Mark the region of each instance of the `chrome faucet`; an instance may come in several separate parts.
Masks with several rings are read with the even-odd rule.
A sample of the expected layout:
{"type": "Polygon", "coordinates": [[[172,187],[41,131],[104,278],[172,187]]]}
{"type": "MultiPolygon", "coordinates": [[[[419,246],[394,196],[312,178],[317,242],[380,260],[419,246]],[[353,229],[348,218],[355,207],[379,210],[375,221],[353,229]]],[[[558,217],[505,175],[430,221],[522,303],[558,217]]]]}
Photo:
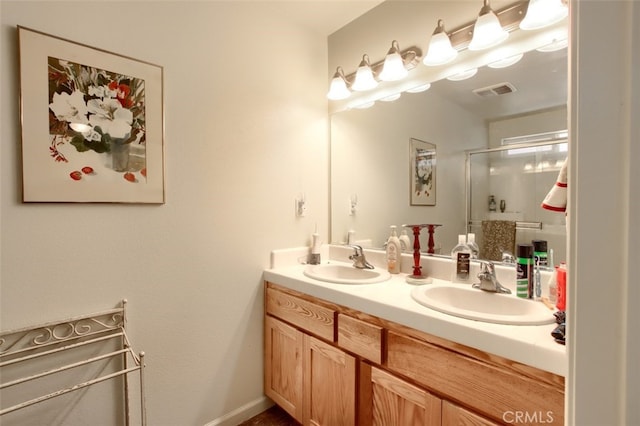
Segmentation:
{"type": "Polygon", "coordinates": [[[496,277],[494,264],[492,262],[482,261],[480,263],[481,272],[476,276],[480,279],[480,283],[475,283],[471,286],[474,288],[477,288],[481,290],[489,292],[502,293],[510,294],[512,292],[507,288],[506,288],[499,283],[496,277]]]}
{"type": "Polygon", "coordinates": [[[352,248],[356,251],[348,258],[353,261],[353,266],[358,269],[374,269],[374,266],[372,265],[366,260],[362,247],[358,245],[347,245],[352,248]]]}
{"type": "Polygon", "coordinates": [[[514,255],[507,251],[505,251],[501,250],[502,260],[503,263],[515,264],[516,263],[516,259],[514,255]]]}

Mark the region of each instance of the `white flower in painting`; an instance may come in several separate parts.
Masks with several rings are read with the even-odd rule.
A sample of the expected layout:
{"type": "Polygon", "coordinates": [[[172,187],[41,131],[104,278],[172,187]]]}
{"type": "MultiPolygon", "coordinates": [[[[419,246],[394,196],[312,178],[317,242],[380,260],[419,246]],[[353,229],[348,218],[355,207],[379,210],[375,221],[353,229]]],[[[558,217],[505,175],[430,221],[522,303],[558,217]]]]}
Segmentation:
{"type": "Polygon", "coordinates": [[[90,85],[88,89],[88,93],[89,95],[102,98],[105,97],[105,86],[100,86],[90,85]]]}
{"type": "Polygon", "coordinates": [[[113,138],[121,139],[129,137],[132,128],[133,118],[133,114],[130,110],[123,108],[118,100],[114,99],[92,99],[87,104],[87,108],[89,112],[89,122],[94,128],[99,126],[103,134],[108,134],[113,138]]]}
{"type": "Polygon", "coordinates": [[[57,120],[73,123],[87,123],[87,118],[88,110],[84,100],[83,93],[79,91],[74,91],[71,95],[65,92],[61,93],[54,93],[53,97],[53,101],[49,106],[51,110],[56,116],[57,120]]]}

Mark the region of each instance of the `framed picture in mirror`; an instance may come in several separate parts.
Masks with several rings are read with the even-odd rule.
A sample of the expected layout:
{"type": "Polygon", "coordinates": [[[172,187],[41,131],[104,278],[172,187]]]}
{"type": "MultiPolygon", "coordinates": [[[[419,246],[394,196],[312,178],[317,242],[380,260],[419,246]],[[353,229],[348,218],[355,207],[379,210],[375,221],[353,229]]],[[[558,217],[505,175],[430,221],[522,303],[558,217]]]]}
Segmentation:
{"type": "Polygon", "coordinates": [[[436,206],[436,145],[418,139],[410,138],[410,162],[409,166],[410,174],[410,205],[421,206],[436,206]]]}

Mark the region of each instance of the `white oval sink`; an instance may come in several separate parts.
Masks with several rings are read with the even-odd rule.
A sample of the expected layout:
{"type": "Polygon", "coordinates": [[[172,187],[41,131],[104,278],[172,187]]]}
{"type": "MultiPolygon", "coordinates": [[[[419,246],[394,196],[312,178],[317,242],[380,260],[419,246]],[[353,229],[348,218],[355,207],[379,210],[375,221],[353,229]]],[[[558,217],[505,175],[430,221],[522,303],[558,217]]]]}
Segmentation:
{"type": "Polygon", "coordinates": [[[358,269],[349,264],[344,264],[328,263],[317,265],[308,265],[304,271],[304,275],[311,278],[322,281],[341,284],[367,284],[383,282],[390,278],[390,273],[382,269],[358,269]]]}
{"type": "Polygon", "coordinates": [[[443,313],[463,318],[492,323],[519,325],[539,325],[552,323],[556,320],[553,315],[553,311],[540,302],[519,298],[512,294],[500,294],[487,292],[467,286],[460,286],[445,284],[434,284],[415,287],[411,293],[413,299],[422,305],[443,313]]]}

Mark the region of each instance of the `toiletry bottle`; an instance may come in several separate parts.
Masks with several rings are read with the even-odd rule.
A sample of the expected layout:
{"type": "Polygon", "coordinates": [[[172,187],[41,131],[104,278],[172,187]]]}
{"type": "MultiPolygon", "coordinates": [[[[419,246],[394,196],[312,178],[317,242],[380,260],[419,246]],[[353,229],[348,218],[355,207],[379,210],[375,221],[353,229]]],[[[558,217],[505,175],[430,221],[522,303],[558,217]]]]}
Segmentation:
{"type": "Polygon", "coordinates": [[[453,265],[452,282],[463,283],[468,283],[470,280],[470,261],[472,254],[466,242],[466,235],[458,235],[458,243],[452,250],[451,254],[453,265]]]}
{"type": "Polygon", "coordinates": [[[475,241],[475,233],[468,233],[467,236],[467,245],[468,245],[471,252],[471,258],[476,259],[478,258],[479,252],[479,248],[476,242],[475,241]]]}
{"type": "Polygon", "coordinates": [[[410,239],[410,238],[407,233],[407,230],[402,230],[401,234],[399,238],[401,246],[401,249],[406,252],[411,252],[412,250],[412,245],[410,239]]]}
{"type": "Polygon", "coordinates": [[[548,296],[550,303],[551,303],[555,306],[557,302],[557,272],[555,268],[554,269],[550,277],[547,286],[548,284],[548,296]]]}
{"type": "Polygon", "coordinates": [[[530,299],[534,297],[534,270],[533,245],[527,244],[517,244],[516,283],[516,293],[519,298],[528,298],[530,299]]]}
{"type": "Polygon", "coordinates": [[[548,266],[548,261],[547,240],[531,240],[534,247],[534,258],[536,261],[537,265],[542,266],[548,266]]]}
{"type": "Polygon", "coordinates": [[[311,252],[309,258],[309,264],[317,265],[321,263],[320,246],[321,244],[319,235],[316,230],[312,235],[312,239],[311,252]]]}
{"type": "Polygon", "coordinates": [[[556,308],[561,311],[564,311],[566,308],[566,276],[567,274],[566,265],[563,261],[559,266],[556,266],[557,276],[557,297],[556,308]]]}
{"type": "Polygon", "coordinates": [[[494,195],[490,195],[489,198],[489,211],[492,212],[496,212],[496,204],[495,197],[494,195]]]}
{"type": "Polygon", "coordinates": [[[352,244],[356,244],[355,235],[355,231],[353,230],[349,230],[347,236],[347,244],[352,245],[352,244]]]}
{"type": "Polygon", "coordinates": [[[391,228],[391,232],[390,236],[387,241],[386,250],[386,256],[387,266],[388,272],[395,274],[400,273],[401,259],[401,248],[400,241],[397,235],[396,230],[396,226],[394,225],[389,228],[391,228]]]}

